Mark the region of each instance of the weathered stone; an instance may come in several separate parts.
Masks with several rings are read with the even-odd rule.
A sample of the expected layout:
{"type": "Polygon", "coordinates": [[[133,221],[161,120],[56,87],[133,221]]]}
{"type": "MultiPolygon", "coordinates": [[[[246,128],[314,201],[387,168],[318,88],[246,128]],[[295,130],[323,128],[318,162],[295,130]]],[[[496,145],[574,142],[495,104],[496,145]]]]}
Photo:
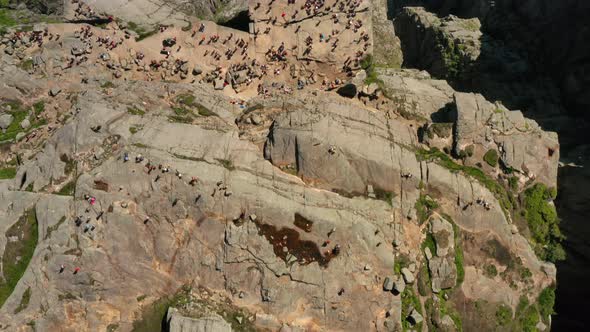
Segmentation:
{"type": "Polygon", "coordinates": [[[401,272],[404,280],[407,284],[411,284],[413,283],[415,279],[413,274],[412,273],[409,269],[404,267],[404,268],[401,269],[401,272]]]}
{"type": "Polygon", "coordinates": [[[421,323],[423,320],[423,316],[415,309],[413,309],[408,317],[408,321],[413,325],[415,325],[421,323]]]}
{"type": "Polygon", "coordinates": [[[446,331],[452,331],[456,329],[455,323],[454,322],[452,318],[448,315],[444,315],[441,319],[441,324],[446,331]]]}
{"type": "Polygon", "coordinates": [[[50,89],[49,94],[50,96],[54,97],[58,95],[61,91],[61,89],[56,87],[57,88],[54,88],[50,89]]]}
{"type": "Polygon", "coordinates": [[[391,291],[393,289],[394,283],[393,279],[389,277],[386,277],[383,284],[383,289],[386,291],[391,291]]]}
{"type": "Polygon", "coordinates": [[[196,66],[195,66],[192,71],[192,74],[196,76],[201,74],[203,71],[200,67],[196,66]]]}
{"type": "Polygon", "coordinates": [[[216,79],[214,82],[214,89],[217,90],[223,90],[225,86],[225,81],[222,79],[216,79]]]}
{"type": "Polygon", "coordinates": [[[166,317],[168,325],[168,330],[171,332],[183,332],[187,331],[204,332],[231,332],[232,330],[231,325],[218,315],[214,315],[203,317],[196,319],[182,316],[175,308],[169,308],[166,317]]]}
{"type": "Polygon", "coordinates": [[[4,114],[0,115],[0,129],[4,130],[8,128],[14,120],[14,118],[12,114],[4,114]]]}
{"type": "Polygon", "coordinates": [[[36,33],[43,33],[47,27],[47,24],[41,23],[37,23],[33,25],[33,27],[32,31],[36,33]]]}
{"type": "Polygon", "coordinates": [[[260,115],[256,114],[254,114],[254,115],[250,117],[252,122],[254,125],[258,125],[262,124],[263,119],[262,118],[260,115]]]}
{"type": "Polygon", "coordinates": [[[28,118],[25,118],[20,124],[21,128],[24,129],[28,129],[31,125],[31,124],[28,118]]]}
{"type": "Polygon", "coordinates": [[[76,47],[75,47],[71,49],[71,54],[75,56],[80,56],[84,54],[85,53],[84,49],[76,47]]]}
{"type": "Polygon", "coordinates": [[[406,284],[403,278],[399,276],[398,275],[394,282],[393,290],[395,294],[400,294],[404,292],[406,285],[406,284]]]}
{"type": "Polygon", "coordinates": [[[373,186],[371,185],[367,185],[367,196],[371,198],[376,198],[376,197],[373,186]]]}

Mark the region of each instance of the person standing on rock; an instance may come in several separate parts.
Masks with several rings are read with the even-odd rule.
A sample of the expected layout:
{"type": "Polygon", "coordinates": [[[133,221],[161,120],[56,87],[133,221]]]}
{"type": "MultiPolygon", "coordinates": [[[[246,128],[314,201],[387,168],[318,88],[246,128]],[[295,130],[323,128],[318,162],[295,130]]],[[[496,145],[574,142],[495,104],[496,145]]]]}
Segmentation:
{"type": "Polygon", "coordinates": [[[78,274],[79,270],[80,272],[80,267],[76,267],[74,270],[73,274],[75,275],[78,274]]]}
{"type": "Polygon", "coordinates": [[[60,274],[64,272],[65,268],[64,264],[62,264],[61,263],[59,272],[60,274]]]}

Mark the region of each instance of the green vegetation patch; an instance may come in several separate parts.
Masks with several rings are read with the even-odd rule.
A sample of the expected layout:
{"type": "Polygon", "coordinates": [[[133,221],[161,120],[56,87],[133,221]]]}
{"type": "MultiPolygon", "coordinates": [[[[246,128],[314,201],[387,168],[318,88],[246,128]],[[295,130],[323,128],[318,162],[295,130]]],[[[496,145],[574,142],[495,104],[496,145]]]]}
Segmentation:
{"type": "Polygon", "coordinates": [[[430,274],[429,270],[427,266],[427,262],[426,261],[421,265],[417,278],[417,283],[418,291],[421,296],[427,296],[430,294],[431,290],[431,281],[430,274]]]}
{"type": "Polygon", "coordinates": [[[402,321],[402,326],[404,330],[414,329],[414,330],[418,331],[422,330],[422,322],[413,326],[410,323],[406,318],[410,313],[410,309],[413,308],[417,311],[423,316],[423,310],[419,298],[415,294],[411,287],[406,287],[404,291],[401,295],[402,303],[402,315],[401,313],[402,321]]]}
{"type": "Polygon", "coordinates": [[[33,66],[34,64],[32,59],[24,59],[26,60],[22,60],[18,65],[18,67],[26,71],[29,71],[33,69],[33,66]]]}
{"type": "MultiPolygon", "coordinates": [[[[392,201],[395,196],[394,192],[384,190],[378,187],[374,187],[374,193],[376,198],[384,201],[391,205],[392,201]]],[[[297,170],[293,170],[295,171],[295,175],[297,175],[297,170]]]]}
{"type": "Polygon", "coordinates": [[[39,115],[44,112],[45,108],[45,102],[43,101],[39,101],[33,104],[33,108],[35,115],[39,115]]]}
{"type": "Polygon", "coordinates": [[[188,302],[187,301],[188,295],[185,290],[182,290],[173,296],[161,298],[153,303],[142,312],[141,319],[133,323],[133,332],[148,332],[161,331],[162,320],[163,320],[169,307],[188,302]]]}
{"type": "Polygon", "coordinates": [[[19,281],[25,272],[34,253],[38,239],[38,227],[35,209],[34,207],[25,212],[14,225],[10,227],[6,233],[6,237],[18,237],[19,241],[7,242],[2,258],[3,274],[3,278],[0,278],[0,308],[11,294],[19,281]]]}
{"type": "Polygon", "coordinates": [[[223,159],[216,159],[222,166],[230,171],[231,171],[235,170],[235,166],[234,166],[232,161],[231,160],[223,159]]]}
{"type": "Polygon", "coordinates": [[[551,286],[542,290],[538,298],[537,303],[542,320],[546,323],[548,323],[549,317],[550,315],[555,314],[554,308],[555,302],[555,287],[551,286]]]}
{"type": "Polygon", "coordinates": [[[46,239],[50,238],[52,233],[58,229],[60,225],[64,223],[66,220],[66,216],[62,216],[59,221],[55,225],[47,227],[46,232],[44,239],[46,239]]]}
{"type": "Polygon", "coordinates": [[[188,316],[194,318],[198,318],[211,312],[215,313],[219,315],[232,326],[232,331],[257,331],[249,318],[250,314],[232,305],[229,300],[218,302],[207,300],[203,300],[192,295],[192,290],[189,286],[184,286],[173,295],[161,298],[145,308],[142,313],[141,318],[133,323],[132,332],[155,332],[162,331],[162,322],[166,314],[169,307],[182,308],[190,307],[203,308],[203,313],[199,310],[191,311],[188,316]],[[238,317],[241,317],[243,323],[239,324],[238,317]]]}
{"type": "MultiPolygon", "coordinates": [[[[46,124],[46,119],[38,119],[34,116],[29,118],[31,125],[27,129],[23,129],[20,124],[29,114],[29,109],[24,106],[23,104],[18,101],[8,101],[1,104],[4,105],[10,105],[11,109],[5,113],[13,115],[13,121],[4,133],[0,132],[0,142],[10,141],[15,140],[17,135],[21,132],[25,134],[34,129],[42,125],[46,124]]],[[[33,108],[35,109],[35,105],[33,108]]]]}
{"type": "Polygon", "coordinates": [[[173,153],[173,155],[174,157],[179,159],[195,161],[200,162],[207,162],[204,158],[200,157],[196,157],[183,155],[181,154],[173,153]]]}
{"type": "Polygon", "coordinates": [[[118,330],[119,328],[119,324],[115,323],[114,323],[107,325],[107,332],[114,332],[118,330]]]}
{"type": "Polygon", "coordinates": [[[463,331],[463,326],[461,317],[455,308],[452,307],[446,299],[445,301],[445,296],[448,292],[446,290],[442,290],[438,295],[439,302],[440,316],[443,317],[448,314],[453,321],[455,325],[457,331],[463,331]]]}
{"type": "Polygon", "coordinates": [[[31,294],[31,290],[30,287],[27,287],[21,298],[21,300],[18,307],[15,309],[14,314],[16,314],[22,311],[27,308],[30,301],[31,294]]]}
{"type": "Polygon", "coordinates": [[[404,254],[399,254],[394,261],[394,273],[398,275],[401,274],[401,269],[405,267],[408,267],[410,263],[410,260],[408,256],[404,254]]]}
{"type": "Polygon", "coordinates": [[[218,116],[216,113],[196,101],[196,97],[194,95],[190,94],[182,94],[178,96],[177,95],[176,101],[180,104],[186,107],[196,109],[197,113],[201,116],[206,116],[204,117],[213,116],[218,116]]]}
{"type": "Polygon", "coordinates": [[[433,233],[428,233],[427,232],[426,237],[421,246],[422,251],[424,252],[426,248],[429,248],[430,252],[434,255],[436,254],[436,243],[433,235],[431,234],[433,233]]]}
{"type": "Polygon", "coordinates": [[[8,167],[4,168],[0,168],[0,180],[7,179],[12,179],[16,176],[17,170],[15,167],[8,167]]]}
{"type": "Polygon", "coordinates": [[[128,22],[127,25],[128,29],[133,31],[137,33],[138,37],[136,37],[136,41],[140,41],[151,36],[155,34],[159,31],[158,28],[154,28],[150,30],[146,29],[145,27],[141,26],[134,22],[128,22]]]}
{"type": "Polygon", "coordinates": [[[457,286],[461,285],[464,280],[465,276],[464,263],[464,256],[460,239],[460,231],[457,225],[451,220],[449,220],[453,225],[455,241],[455,262],[457,273],[457,286]]]}
{"type": "Polygon", "coordinates": [[[453,172],[460,172],[478,181],[495,195],[504,211],[506,215],[511,211],[516,203],[514,197],[508,193],[504,187],[484,173],[481,169],[457,164],[445,153],[436,148],[432,148],[431,150],[419,149],[416,152],[416,156],[419,161],[428,161],[435,162],[453,172]]]}
{"type": "Polygon", "coordinates": [[[114,83],[110,81],[105,81],[105,82],[101,84],[101,88],[106,89],[114,88],[116,87],[114,83]]]}
{"type": "Polygon", "coordinates": [[[507,325],[512,321],[513,317],[512,309],[508,306],[504,304],[503,304],[498,307],[498,308],[495,315],[496,315],[496,321],[499,326],[505,326],[507,325]]]}
{"type": "Polygon", "coordinates": [[[535,306],[530,306],[520,315],[519,320],[521,331],[528,332],[534,332],[538,331],[536,326],[539,322],[539,312],[535,306]]]}
{"type": "Polygon", "coordinates": [[[134,115],[141,116],[145,115],[145,111],[140,109],[136,107],[128,107],[127,110],[129,114],[134,115]]]}
{"type": "Polygon", "coordinates": [[[58,195],[69,196],[73,196],[75,192],[76,182],[77,181],[73,180],[64,185],[58,192],[55,193],[58,195]]]}
{"type": "Polygon", "coordinates": [[[530,231],[536,254],[542,259],[553,262],[565,259],[565,252],[560,243],[564,238],[559,228],[559,219],[554,205],[551,201],[555,197],[556,192],[548,188],[544,184],[538,183],[524,191],[524,215],[530,231]]]}
{"type": "MultiPolygon", "coordinates": [[[[9,28],[13,27],[18,31],[31,31],[34,23],[44,22],[49,23],[58,23],[62,20],[59,17],[41,14],[36,14],[29,10],[25,10],[8,8],[10,1],[8,0],[0,0],[0,35],[5,34],[9,28]]],[[[18,3],[16,0],[14,3],[18,3]]]]}
{"type": "Polygon", "coordinates": [[[496,167],[498,163],[498,159],[499,159],[497,150],[495,149],[490,149],[484,154],[483,159],[486,163],[492,167],[496,167]]]}
{"type": "Polygon", "coordinates": [[[484,268],[484,275],[485,275],[489,278],[493,278],[497,276],[498,274],[498,272],[496,266],[493,264],[486,264],[484,268]]]}
{"type": "Polygon", "coordinates": [[[423,224],[430,216],[435,209],[439,207],[438,203],[431,198],[427,195],[421,194],[419,198],[415,204],[415,208],[417,212],[418,220],[419,224],[423,224]]]}
{"type": "Polygon", "coordinates": [[[378,78],[378,74],[376,70],[376,67],[373,56],[370,54],[364,58],[360,61],[360,65],[363,70],[365,70],[366,74],[365,84],[377,83],[380,87],[384,85],[382,80],[378,78]]]}

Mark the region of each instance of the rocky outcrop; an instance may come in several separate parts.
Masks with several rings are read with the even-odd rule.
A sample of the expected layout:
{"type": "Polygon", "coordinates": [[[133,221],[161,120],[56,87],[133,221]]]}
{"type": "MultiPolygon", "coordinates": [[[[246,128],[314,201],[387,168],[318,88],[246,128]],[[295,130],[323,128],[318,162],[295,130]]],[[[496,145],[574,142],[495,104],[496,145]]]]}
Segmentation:
{"type": "MultiPolygon", "coordinates": [[[[542,289],[555,282],[555,266],[538,260],[523,232],[514,231],[513,211],[506,207],[502,168],[480,165],[481,153],[495,146],[505,167],[551,181],[556,159],[532,160],[534,152],[515,147],[521,140],[544,147],[552,137],[516,112],[502,116],[481,96],[455,92],[448,84],[419,71],[368,68],[360,73],[353,59],[350,70],[355,88],[345,99],[335,91],[349,82],[329,82],[331,92],[316,88],[332,74],[323,67],[345,60],[351,49],[329,51],[329,47],[314,47],[322,64],[302,62],[280,72],[289,79],[306,77],[295,91],[279,82],[241,91],[251,74],[236,66],[210,72],[200,63],[161,61],[162,75],[140,63],[154,54],[129,55],[121,48],[101,54],[99,62],[83,63],[67,68],[62,53],[76,47],[76,38],[63,33],[63,51],[54,40],[43,49],[41,67],[61,68],[59,80],[52,70],[33,78],[18,67],[19,63],[4,52],[0,75],[15,99],[24,98],[30,129],[7,147],[11,154],[0,161],[17,167],[16,177],[0,180],[0,233],[14,226],[27,209],[38,217],[38,244],[24,275],[0,310],[0,328],[79,331],[96,330],[130,330],[161,323],[160,308],[169,308],[167,318],[170,330],[269,330],[273,331],[334,330],[344,331],[422,329],[434,320],[452,331],[456,319],[472,317],[466,306],[486,300],[490,308],[503,304],[515,309],[523,294],[534,300],[542,289]],[[493,262],[510,271],[490,279],[481,273],[483,263],[493,262]],[[186,80],[192,67],[196,76],[210,77],[209,83],[186,80]],[[472,155],[452,158],[453,144],[459,153],[474,145],[472,155]],[[186,84],[173,82],[167,74],[176,70],[186,84]],[[46,110],[37,112],[36,101],[44,101],[46,110]],[[434,135],[426,141],[422,134],[431,129],[434,135]],[[426,307],[438,308],[440,316],[433,315],[426,307]],[[509,278],[516,274],[529,276],[525,280],[509,278]],[[300,74],[306,66],[318,71],[300,74]]],[[[148,2],[130,11],[128,2],[119,7],[129,21],[140,15],[146,24],[183,21],[182,9],[170,13],[170,3],[148,2]]],[[[370,8],[363,2],[353,26],[340,39],[356,28],[371,31],[370,8]]],[[[315,31],[338,17],[321,14],[301,22],[304,30],[315,31]]],[[[182,52],[193,46],[184,30],[176,26],[161,33],[178,35],[182,52]]],[[[263,42],[297,28],[277,25],[258,37],[263,42]]],[[[351,45],[371,54],[373,34],[351,45]]],[[[462,38],[455,29],[461,20],[451,19],[446,27],[451,38],[462,38]]],[[[0,254],[10,254],[7,244],[16,242],[14,237],[0,237],[0,254]]],[[[142,43],[129,38],[124,42],[136,47],[162,42],[155,37],[142,43]]],[[[264,28],[268,16],[259,11],[254,24],[264,28]]],[[[31,52],[7,40],[12,53],[31,52]]],[[[207,33],[218,28],[207,22],[207,33]]],[[[267,62],[271,73],[277,63],[267,62]]],[[[14,125],[22,124],[22,113],[14,125]]],[[[13,176],[10,168],[2,176],[13,176]]]]}
{"type": "Polygon", "coordinates": [[[462,19],[452,16],[441,18],[421,7],[405,7],[396,17],[394,21],[397,34],[401,40],[405,67],[424,69],[436,77],[450,79],[461,79],[470,75],[473,67],[480,54],[482,34],[480,30],[480,24],[478,19],[462,19]]]}
{"type": "Polygon", "coordinates": [[[430,227],[429,231],[433,238],[436,250],[433,253],[429,247],[425,247],[425,255],[428,261],[428,266],[431,278],[431,285],[433,293],[438,293],[443,289],[448,289],[455,286],[457,278],[457,272],[455,264],[455,249],[454,232],[452,224],[440,217],[430,219],[430,227]]]}
{"type": "Polygon", "coordinates": [[[168,308],[166,319],[168,324],[168,331],[173,332],[232,332],[231,325],[218,315],[199,318],[196,319],[182,316],[175,308],[168,308]]]}
{"type": "Polygon", "coordinates": [[[410,116],[418,117],[435,122],[453,122],[455,117],[449,117],[444,111],[446,106],[453,103],[453,99],[454,89],[444,80],[439,80],[432,78],[428,72],[411,69],[386,69],[378,68],[377,72],[382,83],[383,93],[394,101],[397,108],[410,116]]]}
{"type": "Polygon", "coordinates": [[[455,93],[454,97],[457,113],[457,120],[455,128],[454,143],[455,154],[459,154],[469,146],[476,147],[473,159],[481,158],[491,149],[499,151],[502,165],[522,173],[529,178],[538,180],[550,186],[556,186],[557,172],[557,162],[559,158],[559,144],[556,133],[543,131],[535,121],[525,118],[520,111],[510,111],[501,105],[488,102],[480,95],[461,93],[455,93]]]}
{"type": "Polygon", "coordinates": [[[527,60],[539,73],[543,73],[553,77],[565,97],[563,101],[569,108],[573,112],[584,115],[590,101],[587,97],[590,86],[587,76],[580,74],[588,70],[587,61],[590,56],[590,48],[581,41],[589,38],[588,22],[585,18],[590,14],[590,5],[587,1],[581,0],[552,1],[548,0],[519,1],[515,0],[500,0],[492,2],[482,0],[466,1],[446,0],[444,1],[420,1],[420,5],[425,5],[432,11],[442,16],[453,14],[463,17],[479,18],[486,31],[495,38],[502,39],[505,43],[518,52],[524,51],[530,55],[527,60]],[[558,30],[554,27],[563,27],[558,30]]]}

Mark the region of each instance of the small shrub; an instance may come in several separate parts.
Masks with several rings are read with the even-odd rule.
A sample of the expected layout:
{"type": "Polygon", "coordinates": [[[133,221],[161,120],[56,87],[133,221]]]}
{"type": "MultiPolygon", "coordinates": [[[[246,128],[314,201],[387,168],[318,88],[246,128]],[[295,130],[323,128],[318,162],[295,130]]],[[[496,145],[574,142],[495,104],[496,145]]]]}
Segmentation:
{"type": "Polygon", "coordinates": [[[498,272],[496,266],[493,264],[487,264],[484,269],[484,273],[487,277],[492,278],[497,276],[498,272]]]}
{"type": "Polygon", "coordinates": [[[223,167],[231,171],[235,169],[235,168],[232,161],[231,160],[223,159],[216,159],[223,167]]]}
{"type": "Polygon", "coordinates": [[[498,307],[498,308],[496,312],[496,316],[497,324],[501,326],[504,326],[509,324],[512,320],[512,309],[508,306],[503,304],[498,307]]]}
{"type": "Polygon", "coordinates": [[[210,116],[218,116],[217,113],[216,113],[205,107],[201,105],[197,105],[197,111],[199,115],[207,117],[210,116]]]}
{"type": "Polygon", "coordinates": [[[27,287],[21,298],[21,300],[19,306],[14,310],[14,314],[16,314],[22,311],[27,308],[30,301],[31,293],[31,288],[29,287],[27,287]]]}
{"type": "Polygon", "coordinates": [[[484,161],[489,165],[492,167],[496,167],[498,163],[498,154],[497,150],[493,149],[491,149],[487,151],[483,157],[484,161]]]}
{"type": "Polygon", "coordinates": [[[128,107],[127,110],[129,114],[134,115],[142,116],[145,115],[145,111],[142,110],[138,108],[134,107],[128,107]]]}
{"type": "Polygon", "coordinates": [[[472,157],[474,153],[474,145],[469,145],[465,148],[465,152],[468,157],[472,157]]]}
{"type": "Polygon", "coordinates": [[[55,194],[59,195],[68,196],[73,196],[75,191],[75,187],[76,185],[75,181],[71,181],[67,183],[55,194]]]}
{"type": "Polygon", "coordinates": [[[28,59],[21,61],[18,66],[22,69],[26,71],[31,71],[29,70],[33,69],[33,60],[31,59],[28,59]]]}
{"type": "Polygon", "coordinates": [[[101,88],[106,89],[113,88],[116,86],[110,81],[105,81],[101,86],[101,88]]]}
{"type": "Polygon", "coordinates": [[[532,238],[535,243],[535,251],[540,258],[554,262],[565,258],[565,253],[560,243],[564,238],[559,229],[559,221],[555,207],[550,201],[554,193],[543,184],[538,183],[524,191],[524,207],[525,211],[524,215],[527,221],[532,238]]]}
{"type": "Polygon", "coordinates": [[[508,179],[509,186],[511,190],[516,191],[518,190],[518,177],[514,176],[513,176],[508,179]]]}
{"type": "Polygon", "coordinates": [[[520,318],[521,330],[525,332],[536,332],[537,330],[536,325],[538,324],[539,320],[539,313],[536,307],[534,306],[529,306],[520,318]]]}
{"type": "Polygon", "coordinates": [[[428,196],[426,195],[420,195],[419,199],[415,202],[415,208],[417,213],[419,225],[420,224],[424,223],[430,216],[433,210],[439,207],[438,203],[428,196]]]}

